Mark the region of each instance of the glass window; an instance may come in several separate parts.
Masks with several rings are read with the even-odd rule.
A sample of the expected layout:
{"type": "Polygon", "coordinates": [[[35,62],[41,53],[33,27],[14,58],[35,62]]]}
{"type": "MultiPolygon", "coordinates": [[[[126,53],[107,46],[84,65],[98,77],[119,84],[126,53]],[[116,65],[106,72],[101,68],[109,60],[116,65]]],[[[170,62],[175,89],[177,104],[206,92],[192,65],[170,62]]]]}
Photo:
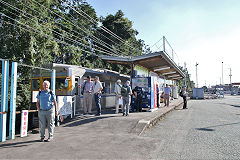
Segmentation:
{"type": "Polygon", "coordinates": [[[39,90],[40,88],[40,79],[32,79],[32,90],[39,90]]]}
{"type": "Polygon", "coordinates": [[[111,82],[111,93],[115,93],[115,82],[111,82]]]}
{"type": "Polygon", "coordinates": [[[56,78],[56,89],[67,89],[67,88],[69,84],[68,85],[69,81],[66,81],[66,78],[56,78]]]}
{"type": "Polygon", "coordinates": [[[103,88],[104,92],[104,93],[109,94],[110,92],[110,82],[105,82],[105,87],[103,88]]]}

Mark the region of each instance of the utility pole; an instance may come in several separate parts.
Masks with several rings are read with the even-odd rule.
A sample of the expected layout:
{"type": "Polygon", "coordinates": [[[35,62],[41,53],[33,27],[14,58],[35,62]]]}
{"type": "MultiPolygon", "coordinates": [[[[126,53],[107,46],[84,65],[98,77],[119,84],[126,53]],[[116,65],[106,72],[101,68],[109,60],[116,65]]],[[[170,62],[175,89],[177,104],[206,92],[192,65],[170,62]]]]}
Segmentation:
{"type": "Polygon", "coordinates": [[[222,85],[224,85],[223,74],[223,61],[222,64],[222,85]]]}
{"type": "Polygon", "coordinates": [[[186,67],[186,62],[184,62],[184,69],[185,75],[184,82],[184,86],[187,87],[186,78],[187,74],[186,67]]]}
{"type": "Polygon", "coordinates": [[[196,65],[196,88],[198,88],[198,79],[197,68],[198,64],[197,61],[195,67],[196,65]]]}
{"type": "Polygon", "coordinates": [[[230,76],[229,74],[230,80],[230,86],[231,84],[231,79],[232,75],[231,70],[232,72],[231,68],[229,68],[230,70],[230,76]]]}
{"type": "Polygon", "coordinates": [[[232,75],[231,70],[232,72],[231,68],[229,68],[230,70],[230,76],[229,74],[230,80],[230,91],[232,91],[232,83],[231,79],[232,75]]]}

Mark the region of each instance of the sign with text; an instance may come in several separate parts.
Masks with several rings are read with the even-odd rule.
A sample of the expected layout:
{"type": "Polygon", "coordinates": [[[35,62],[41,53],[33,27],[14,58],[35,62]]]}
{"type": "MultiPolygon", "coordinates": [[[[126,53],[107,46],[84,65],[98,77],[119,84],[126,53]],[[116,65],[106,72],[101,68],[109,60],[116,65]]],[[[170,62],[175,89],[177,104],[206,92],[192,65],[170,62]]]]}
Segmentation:
{"type": "Polygon", "coordinates": [[[21,115],[21,125],[20,136],[23,137],[27,136],[28,124],[28,110],[22,110],[21,115]]]}

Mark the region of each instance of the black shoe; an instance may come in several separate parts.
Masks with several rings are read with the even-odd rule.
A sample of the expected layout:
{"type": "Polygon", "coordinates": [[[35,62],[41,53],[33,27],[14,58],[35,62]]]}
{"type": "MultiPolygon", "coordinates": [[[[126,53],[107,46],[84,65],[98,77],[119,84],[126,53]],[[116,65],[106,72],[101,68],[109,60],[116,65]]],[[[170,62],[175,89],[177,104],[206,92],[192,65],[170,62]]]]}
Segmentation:
{"type": "Polygon", "coordinates": [[[125,114],[124,112],[122,116],[125,116],[125,114]]]}
{"type": "Polygon", "coordinates": [[[44,138],[42,138],[41,137],[40,142],[44,142],[44,138]]]}
{"type": "Polygon", "coordinates": [[[94,115],[96,116],[100,116],[102,114],[99,113],[97,114],[94,115]]]}

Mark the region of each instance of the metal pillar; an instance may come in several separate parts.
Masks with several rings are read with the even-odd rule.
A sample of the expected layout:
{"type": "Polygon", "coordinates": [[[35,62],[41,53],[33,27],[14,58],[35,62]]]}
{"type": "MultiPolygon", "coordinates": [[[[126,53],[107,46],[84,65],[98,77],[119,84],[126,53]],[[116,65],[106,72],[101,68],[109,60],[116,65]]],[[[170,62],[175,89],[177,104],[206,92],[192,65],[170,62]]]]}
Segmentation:
{"type": "Polygon", "coordinates": [[[11,80],[11,91],[10,108],[10,112],[9,129],[9,139],[15,139],[15,129],[16,113],[16,98],[17,82],[17,64],[18,66],[17,62],[12,62],[11,80]]]}
{"type": "Polygon", "coordinates": [[[55,95],[55,91],[56,79],[56,71],[57,70],[53,69],[51,75],[51,89],[55,95]]]}
{"type": "Polygon", "coordinates": [[[0,114],[0,142],[6,141],[6,128],[7,118],[8,102],[7,104],[8,98],[8,80],[9,74],[8,76],[9,70],[9,61],[7,60],[2,60],[2,71],[1,94],[1,110],[2,114],[0,114]]]}

